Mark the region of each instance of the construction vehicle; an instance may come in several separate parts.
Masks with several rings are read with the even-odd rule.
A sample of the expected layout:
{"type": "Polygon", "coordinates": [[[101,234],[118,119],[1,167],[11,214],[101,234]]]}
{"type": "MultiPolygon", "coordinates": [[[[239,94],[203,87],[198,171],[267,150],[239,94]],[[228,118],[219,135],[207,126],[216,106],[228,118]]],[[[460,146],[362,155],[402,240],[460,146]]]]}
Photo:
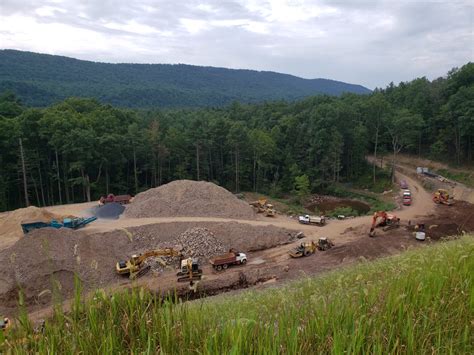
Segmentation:
{"type": "Polygon", "coordinates": [[[415,239],[419,241],[423,241],[426,239],[425,224],[417,224],[415,227],[415,239]]]}
{"type": "Polygon", "coordinates": [[[383,227],[383,231],[387,231],[391,229],[398,228],[400,225],[400,218],[397,218],[395,215],[387,213],[386,211],[378,211],[374,213],[371,228],[369,234],[370,238],[375,236],[375,228],[379,227],[383,227]]]}
{"type": "Polygon", "coordinates": [[[6,317],[2,319],[0,319],[0,330],[4,332],[9,329],[11,325],[11,322],[8,317],[7,319],[6,317]]]}
{"type": "Polygon", "coordinates": [[[104,205],[108,203],[113,203],[126,204],[130,203],[132,196],[127,194],[128,195],[119,195],[115,196],[115,195],[111,193],[106,196],[101,196],[99,203],[100,206],[104,205]]]}
{"type": "Polygon", "coordinates": [[[116,272],[121,275],[129,275],[130,279],[135,279],[144,275],[151,269],[151,265],[146,265],[145,262],[148,258],[153,257],[169,256],[172,257],[182,257],[182,253],[172,248],[161,249],[151,250],[146,252],[142,254],[134,255],[127,261],[121,261],[117,262],[116,267],[116,272]]]}
{"type": "Polygon", "coordinates": [[[453,204],[453,197],[449,195],[448,191],[444,189],[438,189],[433,195],[433,201],[437,204],[444,204],[449,206],[453,204]]]}
{"type": "Polygon", "coordinates": [[[312,241],[310,242],[304,242],[302,243],[297,247],[289,251],[289,255],[294,258],[300,258],[298,257],[308,256],[312,254],[317,250],[317,245],[312,241]]]}
{"type": "Polygon", "coordinates": [[[54,219],[48,222],[38,221],[26,222],[22,222],[21,225],[24,235],[35,229],[45,228],[50,227],[58,229],[61,228],[79,229],[92,222],[98,219],[97,217],[90,217],[86,218],[64,218],[61,222],[54,219]]]}
{"type": "Polygon", "coordinates": [[[246,264],[247,260],[246,254],[240,252],[236,252],[230,249],[229,253],[212,258],[209,260],[211,264],[215,270],[220,271],[223,269],[227,269],[229,265],[241,265],[246,264]]]}
{"type": "Polygon", "coordinates": [[[184,259],[181,259],[180,264],[180,270],[177,274],[178,277],[177,282],[185,282],[189,281],[191,286],[193,286],[195,280],[201,280],[203,272],[199,267],[198,260],[193,258],[188,258],[184,259]]]}
{"type": "Polygon", "coordinates": [[[251,202],[249,204],[254,207],[256,212],[259,213],[264,213],[265,216],[270,217],[274,217],[276,214],[276,210],[275,210],[273,205],[268,203],[266,199],[264,198],[260,198],[259,200],[251,202]]]}
{"type": "Polygon", "coordinates": [[[334,246],[334,244],[332,241],[325,237],[321,237],[318,241],[318,250],[323,251],[324,251],[328,250],[334,246]]]}
{"type": "Polygon", "coordinates": [[[315,216],[305,215],[303,216],[299,216],[298,219],[299,223],[304,224],[310,224],[322,226],[326,224],[326,220],[324,216],[315,216]]]}

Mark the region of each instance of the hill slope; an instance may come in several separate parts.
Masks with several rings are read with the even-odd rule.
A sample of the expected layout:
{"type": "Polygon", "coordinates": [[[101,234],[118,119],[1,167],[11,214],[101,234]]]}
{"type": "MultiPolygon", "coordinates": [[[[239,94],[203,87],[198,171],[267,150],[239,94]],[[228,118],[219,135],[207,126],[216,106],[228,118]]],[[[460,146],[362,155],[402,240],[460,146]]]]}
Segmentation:
{"type": "Polygon", "coordinates": [[[190,107],[221,106],[236,101],[251,103],[269,100],[284,99],[291,100],[318,94],[338,95],[344,92],[367,94],[370,90],[362,86],[324,79],[305,79],[285,74],[247,70],[234,70],[222,68],[163,64],[112,64],[84,61],[65,57],[10,50],[0,50],[0,92],[6,89],[14,91],[25,104],[32,106],[46,106],[70,96],[94,97],[105,103],[126,107],[146,108],[151,107],[190,107]]]}

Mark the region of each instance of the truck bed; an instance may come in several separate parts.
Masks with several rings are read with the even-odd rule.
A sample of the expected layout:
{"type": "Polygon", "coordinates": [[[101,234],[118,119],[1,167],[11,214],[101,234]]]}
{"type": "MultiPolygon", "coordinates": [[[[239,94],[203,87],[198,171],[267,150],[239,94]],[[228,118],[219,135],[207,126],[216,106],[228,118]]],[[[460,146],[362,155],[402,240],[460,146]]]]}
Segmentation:
{"type": "Polygon", "coordinates": [[[212,258],[209,260],[212,265],[227,264],[228,264],[232,263],[236,261],[236,255],[232,253],[228,253],[228,254],[223,255],[212,258]]]}

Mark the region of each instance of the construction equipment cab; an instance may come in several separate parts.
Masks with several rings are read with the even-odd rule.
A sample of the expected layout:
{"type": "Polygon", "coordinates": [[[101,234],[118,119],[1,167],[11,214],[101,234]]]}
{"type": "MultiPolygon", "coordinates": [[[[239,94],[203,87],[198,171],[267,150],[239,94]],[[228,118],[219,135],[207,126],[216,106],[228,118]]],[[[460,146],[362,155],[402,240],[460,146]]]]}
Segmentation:
{"type": "Polygon", "coordinates": [[[199,268],[199,264],[197,259],[193,258],[188,258],[186,259],[182,259],[180,263],[180,270],[177,274],[178,278],[177,281],[180,282],[199,280],[202,278],[203,271],[199,268]]]}
{"type": "Polygon", "coordinates": [[[150,266],[144,264],[145,260],[151,257],[167,256],[176,257],[182,257],[181,252],[171,248],[167,248],[165,249],[160,249],[148,251],[142,254],[134,255],[128,260],[122,261],[117,262],[116,267],[116,273],[123,275],[130,275],[130,278],[133,279],[144,275],[150,270],[150,266]]]}
{"type": "Polygon", "coordinates": [[[434,193],[433,197],[433,201],[437,204],[444,204],[449,206],[453,204],[453,197],[449,195],[448,191],[444,189],[439,189],[434,193]]]}
{"type": "Polygon", "coordinates": [[[309,242],[304,242],[302,243],[297,247],[292,250],[289,251],[289,255],[294,258],[298,258],[304,256],[308,256],[312,254],[317,250],[317,246],[313,241],[309,242]]]}
{"type": "Polygon", "coordinates": [[[0,330],[2,331],[6,331],[9,327],[10,329],[11,323],[9,319],[9,318],[4,317],[6,318],[0,319],[0,330]]]}
{"type": "Polygon", "coordinates": [[[397,218],[395,215],[387,213],[386,211],[378,211],[374,213],[371,228],[369,234],[370,238],[375,236],[375,228],[379,227],[383,227],[383,230],[386,231],[394,228],[398,228],[400,225],[400,218],[397,218]]]}

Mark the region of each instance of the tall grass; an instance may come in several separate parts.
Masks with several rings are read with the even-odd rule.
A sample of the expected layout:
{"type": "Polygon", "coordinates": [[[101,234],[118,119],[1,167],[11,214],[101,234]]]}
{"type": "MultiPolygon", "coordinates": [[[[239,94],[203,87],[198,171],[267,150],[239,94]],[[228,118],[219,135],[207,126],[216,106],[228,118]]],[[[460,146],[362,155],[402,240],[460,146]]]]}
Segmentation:
{"type": "Polygon", "coordinates": [[[35,337],[32,327],[25,318],[9,333],[0,350],[22,353],[58,353],[113,354],[117,353],[214,354],[271,354],[275,353],[306,354],[323,353],[432,354],[468,354],[473,352],[474,301],[473,284],[474,258],[474,237],[465,237],[461,239],[407,252],[401,255],[329,273],[322,276],[293,282],[283,287],[226,295],[185,303],[173,298],[163,301],[142,289],[108,295],[101,291],[96,292],[95,297],[85,301],[76,296],[71,312],[66,314],[58,309],[53,318],[47,321],[42,335],[35,337]]]}

